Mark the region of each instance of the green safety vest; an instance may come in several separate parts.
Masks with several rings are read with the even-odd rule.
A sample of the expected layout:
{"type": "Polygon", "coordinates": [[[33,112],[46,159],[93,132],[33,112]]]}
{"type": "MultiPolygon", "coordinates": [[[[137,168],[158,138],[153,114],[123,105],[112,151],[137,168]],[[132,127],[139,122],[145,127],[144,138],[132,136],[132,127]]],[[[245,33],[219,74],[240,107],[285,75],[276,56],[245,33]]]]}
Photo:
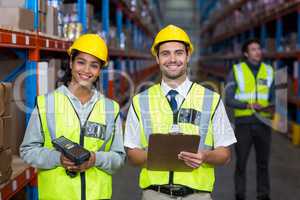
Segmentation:
{"type": "MultiPolygon", "coordinates": [[[[178,113],[178,123],[180,130],[183,134],[188,134],[201,135],[199,149],[213,149],[214,141],[213,143],[212,117],[220,98],[218,94],[195,83],[194,82],[187,96],[181,106],[178,113]]],[[[147,149],[149,136],[150,134],[159,133],[168,134],[170,131],[173,124],[173,113],[167,99],[163,93],[159,84],[157,84],[137,95],[133,99],[133,105],[139,120],[140,128],[140,138],[143,149],[147,149]]],[[[173,183],[187,186],[198,190],[209,191],[213,191],[214,179],[214,169],[212,165],[204,163],[198,168],[190,172],[174,172],[173,183]]],[[[151,185],[163,185],[169,183],[169,171],[152,171],[142,167],[139,183],[141,188],[145,188],[151,185]]]]}
{"type": "MultiPolygon", "coordinates": [[[[93,167],[89,169],[82,174],[78,175],[74,178],[69,177],[66,173],[66,169],[61,166],[48,170],[38,169],[38,179],[39,199],[48,200],[71,200],[77,200],[81,199],[81,193],[85,192],[87,200],[102,199],[110,199],[112,194],[112,179],[111,175],[97,167],[93,167]]],[[[81,126],[80,121],[68,97],[57,91],[43,96],[38,96],[37,101],[37,105],[41,121],[42,129],[44,137],[44,147],[53,150],[52,139],[63,136],[79,144],[80,142],[80,134],[82,129],[81,126]]],[[[95,104],[86,123],[92,126],[96,124],[99,130],[96,135],[84,136],[84,143],[83,147],[92,152],[101,151],[109,151],[113,140],[115,119],[119,111],[119,107],[117,103],[106,98],[101,97],[95,104]]]]}
{"type": "MultiPolygon", "coordinates": [[[[274,78],[274,73],[272,67],[264,63],[261,63],[259,70],[255,79],[254,75],[246,63],[243,62],[233,66],[233,70],[235,79],[237,83],[237,88],[235,92],[235,99],[236,99],[242,102],[253,103],[257,103],[264,107],[269,105],[269,96],[270,88],[274,78]]],[[[234,109],[234,113],[235,117],[239,117],[250,116],[254,114],[256,110],[250,109],[234,109]]],[[[265,117],[270,117],[270,114],[265,112],[260,112],[259,114],[265,117]]]]}

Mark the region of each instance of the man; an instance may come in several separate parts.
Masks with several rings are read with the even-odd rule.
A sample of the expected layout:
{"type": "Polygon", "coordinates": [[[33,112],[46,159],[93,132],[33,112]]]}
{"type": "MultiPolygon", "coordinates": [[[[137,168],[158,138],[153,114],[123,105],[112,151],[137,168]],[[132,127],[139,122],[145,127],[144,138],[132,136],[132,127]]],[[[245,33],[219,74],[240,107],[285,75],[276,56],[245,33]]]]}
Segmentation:
{"type": "Polygon", "coordinates": [[[259,41],[255,39],[251,39],[244,44],[242,48],[242,52],[245,58],[245,61],[233,66],[233,70],[230,73],[227,79],[228,86],[226,90],[226,101],[228,106],[234,108],[235,124],[235,130],[237,141],[235,148],[237,157],[235,175],[235,191],[237,200],[241,200],[245,199],[246,187],[246,167],[249,154],[252,144],[254,144],[256,155],[257,183],[257,199],[262,200],[269,200],[270,187],[268,166],[269,162],[271,137],[271,127],[264,123],[271,117],[272,111],[272,106],[274,99],[274,85],[273,87],[274,73],[272,67],[262,62],[262,52],[259,41]]]}
{"type": "Polygon", "coordinates": [[[193,51],[193,46],[188,35],[180,28],[173,25],[169,25],[161,30],[157,35],[152,46],[151,51],[157,62],[160,68],[162,76],[162,82],[153,86],[134,97],[128,115],[126,123],[124,143],[127,150],[129,160],[133,165],[141,167],[140,181],[139,185],[143,190],[143,200],[171,199],[178,198],[186,200],[200,199],[210,200],[214,182],[214,165],[221,165],[229,162],[230,158],[230,151],[229,146],[236,142],[233,131],[231,127],[225,111],[224,106],[218,94],[199,85],[190,81],[187,77],[187,66],[193,51]],[[200,134],[201,138],[198,153],[193,153],[184,151],[179,153],[178,158],[184,161],[186,165],[192,168],[192,172],[166,171],[152,171],[147,169],[147,151],[149,134],[160,133],[166,134],[179,131],[184,134],[200,134]]]}
{"type": "Polygon", "coordinates": [[[38,199],[53,200],[59,199],[62,200],[79,200],[110,199],[112,195],[112,174],[121,167],[124,162],[125,156],[125,152],[123,144],[121,120],[119,114],[119,105],[98,92],[95,87],[102,69],[107,66],[108,58],[108,52],[107,47],[103,39],[96,34],[84,34],[74,41],[68,52],[70,58],[70,62],[63,79],[64,84],[51,93],[37,97],[37,104],[31,116],[20,151],[21,158],[25,161],[38,169],[38,199]],[[52,144],[52,140],[63,136],[84,147],[90,152],[90,158],[86,161],[79,165],[68,159],[65,155],[54,149],[52,144]]]}

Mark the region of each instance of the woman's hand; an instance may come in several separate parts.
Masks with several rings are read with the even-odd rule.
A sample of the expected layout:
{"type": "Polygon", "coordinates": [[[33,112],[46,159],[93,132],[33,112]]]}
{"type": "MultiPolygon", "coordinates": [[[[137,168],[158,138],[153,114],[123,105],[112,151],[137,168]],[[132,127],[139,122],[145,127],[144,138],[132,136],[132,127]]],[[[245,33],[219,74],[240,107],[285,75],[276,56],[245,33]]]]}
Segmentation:
{"type": "Polygon", "coordinates": [[[94,166],[95,164],[96,157],[94,152],[90,152],[90,156],[89,160],[86,161],[80,165],[74,165],[76,164],[64,156],[62,154],[61,157],[61,163],[64,168],[70,171],[75,172],[83,172],[94,166]]]}

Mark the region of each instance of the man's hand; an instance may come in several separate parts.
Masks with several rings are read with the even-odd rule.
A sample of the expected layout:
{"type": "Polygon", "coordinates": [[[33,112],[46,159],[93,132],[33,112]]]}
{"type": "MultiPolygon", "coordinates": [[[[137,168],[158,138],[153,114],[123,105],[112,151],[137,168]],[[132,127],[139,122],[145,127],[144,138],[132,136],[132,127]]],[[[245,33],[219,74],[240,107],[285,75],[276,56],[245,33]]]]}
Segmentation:
{"type": "Polygon", "coordinates": [[[207,152],[205,151],[198,151],[198,153],[194,153],[186,152],[183,151],[178,154],[178,159],[183,160],[185,163],[187,165],[194,169],[200,167],[205,161],[207,156],[207,152]]]}
{"type": "Polygon", "coordinates": [[[70,171],[77,172],[83,172],[94,166],[95,164],[96,157],[94,152],[90,152],[90,156],[89,160],[85,161],[85,162],[78,166],[73,162],[67,158],[65,156],[61,155],[61,163],[64,168],[70,171]]]}

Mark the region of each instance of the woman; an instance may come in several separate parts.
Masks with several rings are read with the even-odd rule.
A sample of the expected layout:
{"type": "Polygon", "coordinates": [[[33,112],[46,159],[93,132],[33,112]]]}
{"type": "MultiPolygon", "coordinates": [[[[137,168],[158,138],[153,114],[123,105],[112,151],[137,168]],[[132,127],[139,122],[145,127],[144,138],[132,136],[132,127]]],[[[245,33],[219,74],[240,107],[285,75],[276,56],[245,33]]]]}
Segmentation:
{"type": "Polygon", "coordinates": [[[115,102],[106,98],[96,90],[94,86],[99,79],[101,69],[107,65],[108,59],[108,52],[107,47],[102,38],[95,34],[85,34],[78,38],[69,49],[68,53],[70,57],[69,67],[66,71],[64,79],[64,84],[51,93],[37,97],[37,105],[32,113],[25,135],[23,142],[20,148],[20,154],[22,159],[38,169],[38,183],[39,199],[110,199],[112,192],[112,179],[111,174],[121,167],[124,162],[125,155],[122,138],[122,134],[121,121],[119,115],[119,105],[115,102]],[[52,140],[61,136],[63,136],[79,144],[89,151],[90,155],[89,159],[80,165],[77,165],[66,157],[61,153],[53,148],[52,140]]]}

